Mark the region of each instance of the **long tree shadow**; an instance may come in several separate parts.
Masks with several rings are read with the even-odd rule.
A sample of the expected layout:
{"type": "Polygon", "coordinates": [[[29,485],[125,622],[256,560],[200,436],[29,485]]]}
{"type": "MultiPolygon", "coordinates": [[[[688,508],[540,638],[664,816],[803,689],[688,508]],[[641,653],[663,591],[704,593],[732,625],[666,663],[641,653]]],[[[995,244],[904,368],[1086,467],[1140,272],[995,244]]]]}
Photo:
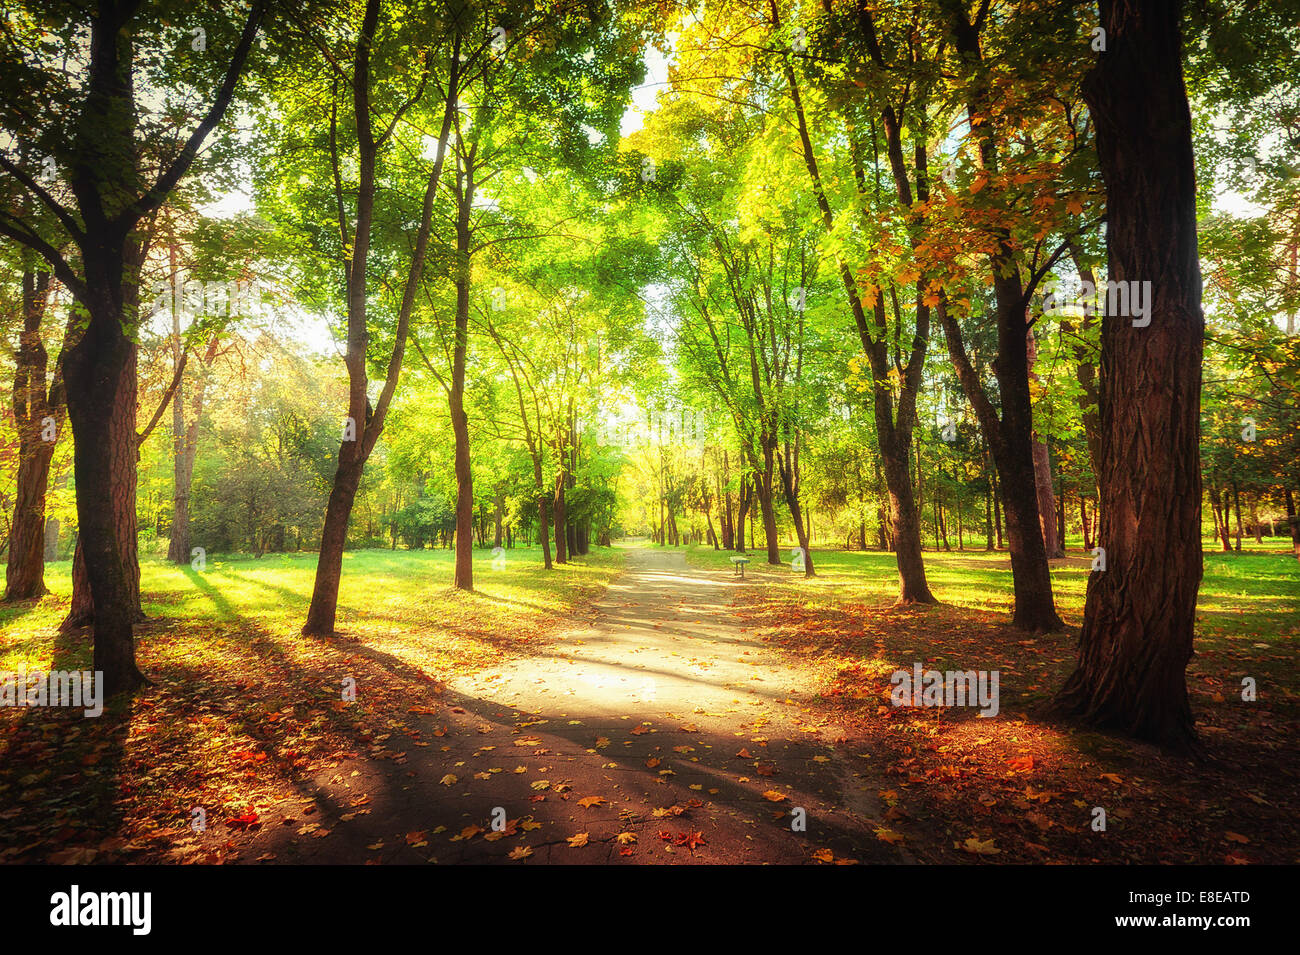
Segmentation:
{"type": "MultiPolygon", "coordinates": [[[[137,701],[129,696],[103,702],[102,713],[91,717],[86,711],[95,708],[83,694],[82,706],[25,706],[19,713],[3,717],[14,721],[4,736],[4,759],[0,761],[0,792],[14,804],[0,811],[0,844],[5,845],[0,861],[35,856],[48,860],[68,862],[94,862],[101,842],[116,833],[123,819],[118,779],[137,701]]],[[[63,632],[54,630],[49,671],[92,671],[92,647],[89,628],[63,632]]]]}

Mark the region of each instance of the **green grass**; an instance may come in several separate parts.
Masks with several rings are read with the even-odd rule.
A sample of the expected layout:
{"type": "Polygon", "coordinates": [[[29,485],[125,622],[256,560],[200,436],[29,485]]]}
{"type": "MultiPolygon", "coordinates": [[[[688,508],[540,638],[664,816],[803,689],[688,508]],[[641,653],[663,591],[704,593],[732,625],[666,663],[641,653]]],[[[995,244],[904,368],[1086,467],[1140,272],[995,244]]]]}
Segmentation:
{"type": "MultiPolygon", "coordinates": [[[[445,550],[357,550],[345,554],[337,623],[339,631],[384,652],[427,661],[433,668],[483,664],[495,658],[519,637],[561,624],[583,599],[601,591],[623,565],[622,551],[600,548],[549,573],[542,568],[539,548],[522,547],[507,551],[504,568],[494,570],[488,550],[475,551],[475,594],[452,590],[453,554],[445,550]]],[[[249,634],[295,642],[309,605],[316,564],[315,553],[232,558],[210,557],[203,572],[154,560],[141,562],[142,605],[151,622],[141,627],[139,642],[146,661],[153,651],[171,645],[168,657],[193,651],[175,637],[197,627],[211,639],[238,639],[249,634]]],[[[0,669],[44,669],[50,664],[58,641],[51,639],[67,608],[71,590],[71,561],[47,564],[46,582],[52,594],[38,601],[0,607],[0,669]]],[[[69,648],[84,665],[84,645],[69,648]]]]}
{"type": "MultiPolygon", "coordinates": [[[[1242,553],[1206,552],[1198,606],[1198,636],[1213,641],[1245,637],[1275,643],[1300,637],[1300,563],[1290,553],[1286,542],[1275,541],[1261,548],[1248,541],[1242,553]]],[[[845,601],[882,605],[892,603],[897,594],[897,571],[894,555],[887,553],[813,549],[816,578],[807,581],[787,565],[766,565],[764,552],[751,550],[745,575],[758,581],[785,581],[795,583],[812,605],[829,606],[845,601]]],[[[1008,554],[972,550],[963,552],[924,553],[927,578],[938,600],[951,606],[981,611],[1011,613],[1012,581],[1008,554]]],[[[1058,611],[1068,625],[1080,625],[1091,560],[1078,546],[1066,558],[1052,562],[1053,585],[1058,611]]],[[[688,549],[688,560],[700,567],[731,568],[730,553],[696,545],[688,549]]]]}

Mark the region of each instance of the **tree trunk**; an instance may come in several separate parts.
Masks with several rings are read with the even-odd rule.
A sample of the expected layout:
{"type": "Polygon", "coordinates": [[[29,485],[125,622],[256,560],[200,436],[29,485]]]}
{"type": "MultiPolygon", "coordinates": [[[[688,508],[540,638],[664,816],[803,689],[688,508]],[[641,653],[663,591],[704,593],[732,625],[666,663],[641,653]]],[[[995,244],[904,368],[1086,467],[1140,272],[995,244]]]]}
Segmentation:
{"type": "Polygon", "coordinates": [[[743,554],[746,550],[746,520],[751,506],[752,490],[747,478],[742,477],[738,503],[737,517],[735,537],[735,552],[743,554]]]}
{"type": "Polygon", "coordinates": [[[334,632],[343,558],[349,520],[365,464],[347,451],[348,442],[344,441],[328,501],[322,533],[312,598],[306,621],[302,629],[304,635],[328,636],[334,632]]]}
{"type": "Polygon", "coordinates": [[[123,281],[124,256],[103,248],[103,255],[85,254],[90,321],[78,341],[64,351],[63,376],[74,443],[78,543],[94,629],[93,670],[102,672],[105,697],[135,689],[146,682],[136,665],[133,626],[139,604],[138,567],[134,557],[136,436],[135,428],[136,346],[127,336],[123,318],[135,314],[138,285],[123,281]]]}
{"type": "Polygon", "coordinates": [[[47,531],[45,510],[50,464],[64,420],[61,379],[57,373],[47,393],[46,381],[48,356],[41,339],[40,326],[45,314],[50,281],[48,273],[25,267],[22,279],[23,328],[17,353],[13,392],[13,411],[19,439],[19,460],[6,570],[5,602],[39,597],[48,592],[43,580],[47,531]]]}
{"type": "Polygon", "coordinates": [[[564,473],[561,469],[557,474],[553,497],[554,540],[555,544],[555,561],[562,564],[568,562],[568,545],[566,527],[567,522],[564,473]]]}
{"type": "MultiPolygon", "coordinates": [[[[118,527],[114,536],[128,591],[127,612],[134,623],[144,621],[139,588],[140,576],[138,553],[136,497],[138,453],[137,420],[137,390],[136,365],[138,346],[129,340],[125,345],[124,376],[115,407],[105,412],[112,435],[129,449],[129,453],[114,453],[105,459],[111,490],[111,513],[118,527]]],[[[58,629],[65,632],[91,625],[94,621],[96,603],[84,548],[87,533],[80,519],[80,490],[78,490],[78,535],[73,557],[73,588],[69,611],[58,629]]]]}
{"type": "MultiPolygon", "coordinates": [[[[464,408],[464,398],[470,293],[468,275],[457,280],[457,309],[451,385],[449,389],[449,406],[455,442],[454,463],[457,490],[456,513],[454,588],[473,592],[473,481],[467,413],[464,408]]],[[[458,246],[467,255],[469,242],[468,225],[469,206],[467,202],[460,222],[458,246]]]]}
{"type": "Polygon", "coordinates": [[[1004,547],[1004,542],[1000,490],[996,481],[996,473],[994,473],[992,480],[992,486],[994,517],[996,536],[996,550],[1001,551],[1004,547]]]}
{"type": "Polygon", "coordinates": [[[1284,500],[1286,517],[1293,546],[1293,551],[1297,559],[1300,560],[1300,514],[1297,514],[1295,499],[1292,489],[1288,486],[1284,490],[1284,500]]]}
{"type": "Polygon", "coordinates": [[[1057,511],[1056,517],[1057,537],[1061,557],[1065,557],[1065,542],[1067,534],[1066,521],[1066,496],[1064,490],[1064,486],[1062,486],[1061,492],[1057,497],[1056,503],[1057,511]]]}
{"type": "MultiPolygon", "coordinates": [[[[173,464],[174,480],[173,515],[169,541],[168,560],[179,565],[189,564],[192,558],[189,522],[193,471],[197,453],[197,442],[207,383],[205,372],[210,368],[218,353],[219,339],[214,334],[204,355],[199,375],[195,383],[190,423],[185,424],[183,381],[178,381],[172,401],[173,419],[173,464]]],[[[179,367],[181,343],[178,314],[174,319],[175,359],[179,367]]]]}
{"type": "MultiPolygon", "coordinates": [[[[348,415],[322,532],[322,544],[311,602],[302,634],[324,636],[333,633],[348,524],[366,462],[380,435],[401,370],[415,297],[422,280],[434,204],[458,96],[458,56],[453,53],[446,89],[442,125],[433,166],[425,186],[422,211],[409,270],[405,278],[387,374],[376,405],[372,410],[368,392],[367,354],[369,345],[367,271],[371,241],[380,142],[374,135],[372,123],[370,54],[380,17],[380,0],[367,0],[355,49],[352,82],[352,116],[357,135],[357,180],[354,223],[350,231],[351,255],[344,263],[347,315],[347,341],[345,360],[349,383],[348,415]]],[[[458,525],[469,545],[472,528],[468,522],[458,525]]],[[[458,285],[458,329],[460,321],[462,288],[458,285]]],[[[453,430],[460,423],[453,407],[453,430]]],[[[341,209],[346,197],[336,194],[341,209]]],[[[464,516],[458,500],[458,522],[464,516]]],[[[460,49],[458,32],[453,50],[460,49]]]]}
{"type": "Polygon", "coordinates": [[[1101,0],[1102,26],[1107,30],[1107,48],[1085,82],[1084,91],[1096,121],[1099,160],[1107,188],[1109,276],[1114,281],[1150,281],[1154,294],[1145,328],[1120,315],[1103,318],[1101,372],[1101,546],[1106,552],[1106,570],[1090,574],[1077,667],[1056,700],[1061,710],[1090,724],[1182,749],[1195,741],[1184,670],[1192,655],[1197,593],[1202,573],[1201,539],[1200,405],[1204,327],[1196,228],[1196,191],[1190,115],[1181,69],[1180,0],[1148,0],[1141,4],[1101,0]]]}
{"type": "MultiPolygon", "coordinates": [[[[922,603],[938,603],[930,589],[925,571],[921,538],[919,503],[914,499],[907,444],[911,442],[912,426],[883,427],[882,414],[877,412],[877,430],[889,507],[890,546],[894,551],[899,584],[898,605],[922,603]]],[[[916,441],[919,462],[920,442],[916,441]]]]}
{"type": "Polygon", "coordinates": [[[1211,488],[1212,510],[1215,521],[1216,533],[1219,539],[1222,552],[1227,553],[1231,552],[1230,532],[1228,522],[1228,492],[1225,487],[1221,492],[1216,488],[1211,488]]]}
{"type": "Polygon", "coordinates": [[[543,490],[539,495],[539,542],[543,552],[544,567],[547,571],[553,569],[553,564],[550,546],[550,532],[549,528],[551,499],[549,492],[543,490]]]}
{"type": "Polygon", "coordinates": [[[773,500],[775,463],[774,458],[774,449],[769,446],[764,448],[764,469],[757,477],[757,491],[764,530],[768,565],[781,565],[780,549],[773,500]]]}
{"type": "Polygon", "coordinates": [[[799,546],[802,550],[804,559],[804,574],[807,579],[815,576],[813,557],[811,553],[811,542],[810,527],[803,517],[798,496],[798,476],[794,469],[797,465],[793,464],[787,466],[785,455],[778,455],[777,459],[782,490],[793,521],[799,546]]]}
{"type": "Polygon", "coordinates": [[[982,459],[986,481],[985,500],[985,522],[986,551],[994,551],[993,522],[994,494],[993,479],[988,461],[988,452],[985,448],[982,459]]]}
{"type": "Polygon", "coordinates": [[[997,304],[998,356],[995,366],[1002,411],[994,408],[965,350],[960,327],[948,312],[944,298],[938,308],[950,355],[991,451],[1001,487],[1012,568],[1014,599],[1012,622],[1016,628],[1030,632],[1049,632],[1063,627],[1055,610],[1050,573],[1040,520],[1032,444],[1033,438],[1028,369],[1028,347],[1023,286],[1017,269],[1004,269],[999,263],[1011,256],[1005,239],[994,257],[994,291],[997,304]]]}
{"type": "Polygon", "coordinates": [[[1238,482],[1234,479],[1231,484],[1233,507],[1235,518],[1235,544],[1234,548],[1236,552],[1240,553],[1242,548],[1243,527],[1239,487],[1238,482]]]}

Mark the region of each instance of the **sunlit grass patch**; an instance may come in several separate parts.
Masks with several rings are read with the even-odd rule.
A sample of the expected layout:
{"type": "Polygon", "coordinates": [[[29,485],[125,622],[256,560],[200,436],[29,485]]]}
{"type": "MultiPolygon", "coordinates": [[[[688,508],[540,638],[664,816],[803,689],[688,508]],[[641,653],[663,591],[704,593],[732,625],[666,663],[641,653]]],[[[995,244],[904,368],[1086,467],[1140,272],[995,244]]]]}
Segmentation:
{"type": "MultiPolygon", "coordinates": [[[[475,594],[452,589],[453,555],[444,551],[351,552],[345,557],[336,636],[321,638],[301,636],[315,573],[315,554],[228,559],[211,555],[203,571],[151,561],[142,564],[142,601],[148,621],[137,627],[137,663],[154,684],[131,699],[115,702],[100,719],[84,720],[62,710],[11,708],[0,710],[0,860],[106,861],[138,855],[188,860],[201,850],[189,827],[192,806],[207,807],[211,827],[288,802],[296,809],[310,800],[311,778],[344,754],[365,751],[371,759],[399,759],[406,745],[422,745],[406,714],[437,712],[444,682],[535,648],[546,638],[575,624],[623,566],[622,551],[602,549],[546,572],[536,547],[508,551],[504,567],[493,569],[487,551],[477,552],[475,594]],[[343,701],[344,680],[355,681],[356,702],[343,701]]],[[[0,608],[0,670],[90,669],[90,632],[57,633],[71,590],[69,561],[50,566],[46,579],[53,593],[40,601],[0,608]]]]}

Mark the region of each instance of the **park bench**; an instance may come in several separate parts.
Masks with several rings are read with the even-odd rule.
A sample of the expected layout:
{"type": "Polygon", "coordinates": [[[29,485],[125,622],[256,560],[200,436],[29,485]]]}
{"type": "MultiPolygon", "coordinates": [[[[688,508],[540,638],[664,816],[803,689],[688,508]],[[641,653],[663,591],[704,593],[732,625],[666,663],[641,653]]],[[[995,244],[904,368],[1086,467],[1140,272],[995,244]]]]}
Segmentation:
{"type": "Polygon", "coordinates": [[[749,558],[744,556],[732,556],[730,559],[736,571],[736,574],[743,578],[744,576],[744,565],[749,562],[749,558]]]}

